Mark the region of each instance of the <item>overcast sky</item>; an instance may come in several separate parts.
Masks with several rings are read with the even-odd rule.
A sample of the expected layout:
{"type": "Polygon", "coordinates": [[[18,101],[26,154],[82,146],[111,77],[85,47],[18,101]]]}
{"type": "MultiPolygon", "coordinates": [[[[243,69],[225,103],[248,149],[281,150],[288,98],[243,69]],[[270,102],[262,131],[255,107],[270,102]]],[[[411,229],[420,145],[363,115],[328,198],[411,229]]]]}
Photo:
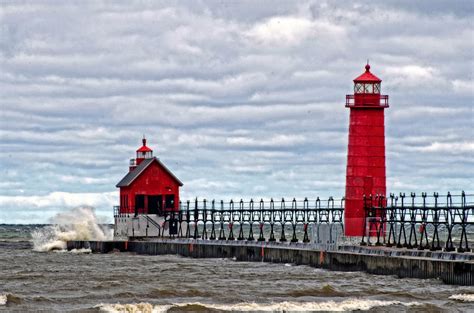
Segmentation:
{"type": "Polygon", "coordinates": [[[167,1],[160,4],[156,1],[0,1],[0,223],[43,223],[59,211],[82,204],[94,206],[100,214],[112,222],[112,205],[118,204],[118,192],[114,185],[127,173],[129,158],[133,157],[144,133],[153,152],[183,181],[182,199],[203,198],[229,199],[283,197],[311,198],[344,195],[349,110],[344,107],[346,95],[352,92],[354,78],[363,72],[369,58],[373,73],[382,79],[382,93],[390,95],[390,107],[386,112],[387,192],[420,192],[473,190],[474,164],[474,52],[473,1],[167,1]]]}

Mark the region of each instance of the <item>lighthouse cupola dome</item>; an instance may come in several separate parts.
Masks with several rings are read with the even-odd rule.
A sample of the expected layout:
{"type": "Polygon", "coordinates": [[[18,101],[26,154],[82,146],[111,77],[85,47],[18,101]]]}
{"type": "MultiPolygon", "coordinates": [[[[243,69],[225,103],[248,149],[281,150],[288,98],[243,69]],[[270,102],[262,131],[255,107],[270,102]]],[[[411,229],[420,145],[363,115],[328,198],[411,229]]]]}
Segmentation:
{"type": "Polygon", "coordinates": [[[136,152],[136,165],[139,165],[144,159],[148,159],[153,158],[153,150],[149,148],[146,144],[146,140],[145,135],[142,140],[142,145],[136,152]]]}

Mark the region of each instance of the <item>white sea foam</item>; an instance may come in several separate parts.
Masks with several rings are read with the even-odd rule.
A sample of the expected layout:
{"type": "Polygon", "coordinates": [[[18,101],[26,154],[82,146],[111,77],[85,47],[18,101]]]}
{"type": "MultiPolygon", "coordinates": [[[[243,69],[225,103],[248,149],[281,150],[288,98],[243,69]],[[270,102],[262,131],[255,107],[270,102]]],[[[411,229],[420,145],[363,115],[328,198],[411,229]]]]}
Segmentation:
{"type": "Polygon", "coordinates": [[[74,249],[67,251],[69,250],[54,250],[54,252],[59,253],[64,253],[81,254],[88,254],[92,253],[92,250],[89,248],[82,248],[80,249],[74,249]]]}
{"type": "Polygon", "coordinates": [[[249,303],[227,304],[208,304],[196,302],[190,303],[182,303],[170,305],[152,305],[148,303],[128,304],[102,304],[98,306],[102,311],[113,313],[133,312],[134,313],[152,313],[165,312],[174,307],[199,306],[220,311],[231,311],[250,312],[254,311],[263,312],[300,312],[323,311],[331,311],[336,312],[362,310],[368,310],[375,307],[381,307],[395,305],[411,306],[422,305],[421,303],[413,302],[403,303],[399,301],[390,301],[363,299],[358,299],[354,298],[338,302],[334,301],[314,302],[291,302],[287,301],[283,302],[266,304],[264,303],[249,303]]]}
{"type": "Polygon", "coordinates": [[[450,299],[467,302],[474,302],[474,294],[456,294],[449,297],[449,299],[450,299]]]}
{"type": "Polygon", "coordinates": [[[113,237],[113,231],[101,226],[96,216],[93,208],[89,207],[79,207],[56,215],[56,216],[50,220],[53,225],[44,227],[33,232],[32,234],[33,250],[38,251],[65,250],[67,241],[74,240],[111,240],[113,237]]]}
{"type": "Polygon", "coordinates": [[[102,304],[97,306],[100,310],[100,311],[112,313],[163,313],[169,311],[167,310],[173,306],[169,305],[165,305],[155,306],[149,303],[139,303],[135,304],[102,304]]]}
{"type": "Polygon", "coordinates": [[[0,305],[6,305],[7,303],[7,294],[0,294],[0,305]]]}

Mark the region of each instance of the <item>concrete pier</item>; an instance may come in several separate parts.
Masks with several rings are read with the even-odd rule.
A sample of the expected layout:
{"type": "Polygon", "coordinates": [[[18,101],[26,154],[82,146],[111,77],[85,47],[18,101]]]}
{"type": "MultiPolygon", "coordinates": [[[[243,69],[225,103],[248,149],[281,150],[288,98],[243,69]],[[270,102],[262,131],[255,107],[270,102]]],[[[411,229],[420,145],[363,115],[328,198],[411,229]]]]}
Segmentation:
{"type": "Polygon", "coordinates": [[[474,285],[474,253],[437,252],[379,247],[343,246],[333,250],[327,250],[308,244],[295,244],[260,242],[181,239],[158,239],[151,241],[71,241],[67,243],[68,250],[86,248],[91,249],[93,253],[126,252],[133,252],[139,254],[157,255],[172,254],[196,258],[234,258],[239,261],[250,261],[284,263],[289,263],[341,271],[361,271],[373,274],[386,275],[394,275],[398,277],[421,278],[433,278],[442,280],[445,284],[466,285],[474,285]]]}

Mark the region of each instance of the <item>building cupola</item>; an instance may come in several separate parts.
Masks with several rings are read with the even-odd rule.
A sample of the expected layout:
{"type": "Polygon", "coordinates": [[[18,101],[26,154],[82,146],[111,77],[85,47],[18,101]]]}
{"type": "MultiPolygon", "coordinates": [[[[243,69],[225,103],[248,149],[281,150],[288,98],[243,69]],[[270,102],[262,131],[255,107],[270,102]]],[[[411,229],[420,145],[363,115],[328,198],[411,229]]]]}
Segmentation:
{"type": "Polygon", "coordinates": [[[144,160],[153,158],[153,150],[149,148],[146,144],[146,140],[145,135],[142,140],[142,147],[136,150],[136,158],[130,160],[130,171],[134,169],[137,166],[144,160]]]}

